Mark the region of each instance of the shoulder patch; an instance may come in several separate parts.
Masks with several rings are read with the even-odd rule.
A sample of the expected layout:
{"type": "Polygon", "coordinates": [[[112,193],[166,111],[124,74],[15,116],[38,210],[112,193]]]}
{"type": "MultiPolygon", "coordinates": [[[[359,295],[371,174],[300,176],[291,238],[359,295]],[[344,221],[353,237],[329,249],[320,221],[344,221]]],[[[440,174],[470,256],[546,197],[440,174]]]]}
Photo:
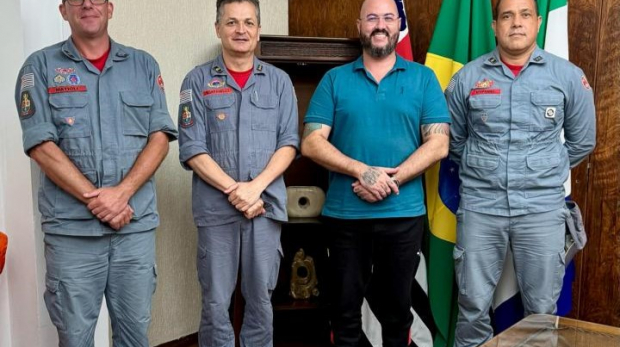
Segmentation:
{"type": "Polygon", "coordinates": [[[591,87],[585,75],[582,75],[581,80],[582,86],[587,90],[591,90],[591,87]]]}
{"type": "Polygon", "coordinates": [[[164,83],[164,81],[161,75],[161,74],[157,76],[157,84],[162,92],[165,92],[164,83]]]}
{"type": "Polygon", "coordinates": [[[195,122],[194,121],[192,113],[192,108],[191,104],[183,104],[179,106],[179,118],[178,123],[180,127],[184,128],[188,128],[193,126],[195,122]]]}
{"type": "Polygon", "coordinates": [[[180,93],[180,99],[179,103],[182,104],[192,102],[193,98],[192,97],[192,89],[185,89],[187,90],[182,90],[180,93]]]}
{"type": "Polygon", "coordinates": [[[25,119],[29,118],[33,115],[34,115],[36,110],[35,107],[34,101],[32,99],[29,91],[24,91],[21,93],[20,110],[20,117],[21,119],[25,119]]]}
{"type": "Polygon", "coordinates": [[[34,74],[32,73],[26,73],[28,74],[24,74],[21,78],[21,85],[20,90],[22,91],[26,89],[29,89],[34,87],[34,74]]]}

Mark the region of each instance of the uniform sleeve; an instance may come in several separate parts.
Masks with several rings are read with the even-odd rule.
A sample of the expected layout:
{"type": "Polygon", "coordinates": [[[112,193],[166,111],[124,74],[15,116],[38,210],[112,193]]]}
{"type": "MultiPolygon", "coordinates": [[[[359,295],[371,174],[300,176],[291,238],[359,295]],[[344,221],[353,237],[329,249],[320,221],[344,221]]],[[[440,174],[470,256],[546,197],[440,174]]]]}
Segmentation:
{"type": "Polygon", "coordinates": [[[593,151],[596,141],[596,123],[594,99],[592,90],[584,74],[580,69],[576,69],[574,73],[570,74],[569,86],[568,90],[570,94],[566,102],[565,108],[564,131],[565,141],[564,145],[568,153],[571,168],[575,167],[589,154],[593,151]]]}
{"type": "Polygon", "coordinates": [[[180,101],[178,115],[179,145],[179,159],[182,167],[189,171],[191,168],[187,166],[186,161],[197,155],[205,153],[211,155],[207,145],[207,137],[205,121],[206,121],[206,110],[200,96],[201,87],[192,77],[192,73],[187,75],[182,84],[180,94],[180,101]]]}
{"type": "Polygon", "coordinates": [[[333,89],[333,79],[332,74],[328,71],[324,76],[317,87],[310,101],[309,106],[304,119],[304,123],[317,123],[324,124],[331,127],[333,126],[335,109],[335,103],[333,89]]]}
{"type": "Polygon", "coordinates": [[[465,91],[460,79],[460,75],[456,74],[451,80],[445,92],[445,95],[451,119],[450,134],[450,159],[460,165],[462,154],[468,137],[467,124],[468,107],[467,104],[467,91],[465,91]]]}
{"type": "Polygon", "coordinates": [[[152,88],[151,92],[154,102],[152,107],[149,128],[149,134],[159,131],[161,131],[167,134],[170,141],[173,141],[177,139],[178,135],[176,128],[170,116],[168,109],[165,95],[164,84],[158,64],[152,58],[153,65],[151,68],[151,84],[152,88]]]}
{"type": "Polygon", "coordinates": [[[17,80],[15,90],[15,100],[18,114],[22,130],[23,148],[26,155],[30,149],[46,141],[51,141],[58,143],[59,138],[57,129],[54,124],[51,110],[48,100],[47,84],[45,75],[41,68],[36,67],[32,62],[27,61],[20,71],[17,80]]]}
{"type": "Polygon", "coordinates": [[[427,70],[427,80],[425,88],[422,109],[422,116],[420,124],[445,123],[450,123],[451,121],[446,102],[446,100],[443,94],[439,83],[435,75],[429,70],[427,70]]]}
{"type": "Polygon", "coordinates": [[[284,74],[282,81],[283,86],[279,98],[280,123],[278,129],[277,149],[287,146],[291,146],[299,150],[298,114],[297,100],[292,83],[288,75],[284,74]]]}

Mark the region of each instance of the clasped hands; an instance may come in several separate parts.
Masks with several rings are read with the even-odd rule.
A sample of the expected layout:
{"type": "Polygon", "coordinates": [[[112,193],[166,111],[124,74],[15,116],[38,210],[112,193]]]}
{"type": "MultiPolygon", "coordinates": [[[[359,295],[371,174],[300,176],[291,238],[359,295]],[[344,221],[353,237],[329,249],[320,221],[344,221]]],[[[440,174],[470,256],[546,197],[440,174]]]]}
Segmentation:
{"type": "Polygon", "coordinates": [[[134,211],[129,204],[129,198],[132,196],[117,186],[113,187],[105,187],[96,189],[93,191],[83,194],[84,198],[89,199],[87,207],[101,222],[108,223],[110,227],[117,231],[121,229],[125,225],[129,224],[133,215],[134,211]]]}
{"type": "Polygon", "coordinates": [[[399,194],[399,181],[394,178],[394,175],[398,172],[399,168],[372,167],[368,167],[352,185],[353,192],[361,199],[367,202],[372,203],[382,200],[391,194],[399,194]]]}
{"type": "Polygon", "coordinates": [[[228,195],[228,200],[238,211],[242,212],[247,219],[252,219],[265,213],[264,202],[260,197],[264,189],[261,189],[255,182],[251,181],[249,182],[237,182],[228,187],[224,192],[224,193],[228,195]]]}

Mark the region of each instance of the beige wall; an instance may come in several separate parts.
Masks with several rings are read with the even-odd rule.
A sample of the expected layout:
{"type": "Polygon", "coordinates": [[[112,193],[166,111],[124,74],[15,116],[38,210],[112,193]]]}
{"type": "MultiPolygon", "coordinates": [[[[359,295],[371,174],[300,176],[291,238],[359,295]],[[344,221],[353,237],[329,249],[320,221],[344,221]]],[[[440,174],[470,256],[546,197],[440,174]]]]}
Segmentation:
{"type": "MultiPolygon", "coordinates": [[[[191,212],[191,175],[180,167],[178,160],[178,146],[175,141],[170,147],[170,153],[157,174],[158,203],[162,221],[157,238],[158,286],[153,301],[153,318],[150,330],[151,345],[157,345],[197,332],[200,311],[200,296],[195,267],[196,242],[197,238],[191,212]]],[[[116,8],[109,29],[113,39],[121,43],[145,50],[153,55],[159,63],[165,83],[169,111],[176,124],[180,85],[186,73],[194,67],[214,57],[219,52],[219,41],[214,33],[213,24],[215,20],[215,0],[133,0],[129,1],[115,1],[116,8]]],[[[262,0],[262,34],[288,34],[288,0],[262,0]]]]}

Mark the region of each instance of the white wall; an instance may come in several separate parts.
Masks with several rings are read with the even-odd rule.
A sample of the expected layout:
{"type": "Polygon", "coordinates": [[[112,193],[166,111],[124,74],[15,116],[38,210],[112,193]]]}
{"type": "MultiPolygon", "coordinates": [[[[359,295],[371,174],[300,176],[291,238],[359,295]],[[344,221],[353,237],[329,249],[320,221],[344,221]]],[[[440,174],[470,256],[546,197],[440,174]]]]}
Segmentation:
{"type": "MultiPolygon", "coordinates": [[[[0,0],[0,46],[3,52],[0,56],[0,204],[0,228],[9,234],[9,249],[5,271],[0,277],[0,347],[44,347],[57,345],[56,332],[49,320],[43,300],[45,272],[42,239],[35,202],[38,170],[23,153],[21,143],[21,132],[13,98],[15,80],[19,69],[24,60],[31,52],[61,40],[68,36],[68,28],[63,23],[57,9],[59,0],[0,0]]],[[[191,215],[190,175],[178,165],[178,147],[175,141],[171,146],[168,157],[157,174],[159,205],[162,223],[158,231],[157,258],[159,269],[158,288],[153,300],[153,320],[150,332],[151,345],[157,345],[196,332],[199,318],[200,300],[195,267],[196,232],[191,215]]],[[[169,109],[175,123],[177,118],[178,93],[182,79],[191,68],[214,57],[219,52],[219,41],[214,34],[215,0],[133,0],[115,2],[115,14],[110,23],[110,33],[116,41],[149,51],[159,62],[165,82],[169,109]]],[[[262,34],[288,34],[288,0],[262,0],[262,34]]],[[[109,338],[107,329],[98,327],[98,346],[106,346],[109,338]]],[[[108,322],[105,310],[100,320],[108,322]]]]}
{"type": "MultiPolygon", "coordinates": [[[[191,174],[180,167],[178,160],[178,145],[175,141],[170,147],[169,155],[156,175],[159,209],[162,222],[157,232],[158,287],[153,300],[153,318],[149,335],[151,344],[156,345],[195,333],[198,329],[201,301],[195,263],[197,236],[191,213],[191,174]]],[[[180,86],[184,77],[192,68],[209,60],[219,53],[219,42],[214,31],[216,0],[186,0],[180,1],[158,0],[133,0],[125,2],[117,1],[114,15],[109,28],[111,36],[118,42],[143,49],[152,54],[159,62],[164,80],[169,110],[176,124],[180,86]]],[[[288,0],[261,1],[262,34],[288,34],[288,0]]]]}

